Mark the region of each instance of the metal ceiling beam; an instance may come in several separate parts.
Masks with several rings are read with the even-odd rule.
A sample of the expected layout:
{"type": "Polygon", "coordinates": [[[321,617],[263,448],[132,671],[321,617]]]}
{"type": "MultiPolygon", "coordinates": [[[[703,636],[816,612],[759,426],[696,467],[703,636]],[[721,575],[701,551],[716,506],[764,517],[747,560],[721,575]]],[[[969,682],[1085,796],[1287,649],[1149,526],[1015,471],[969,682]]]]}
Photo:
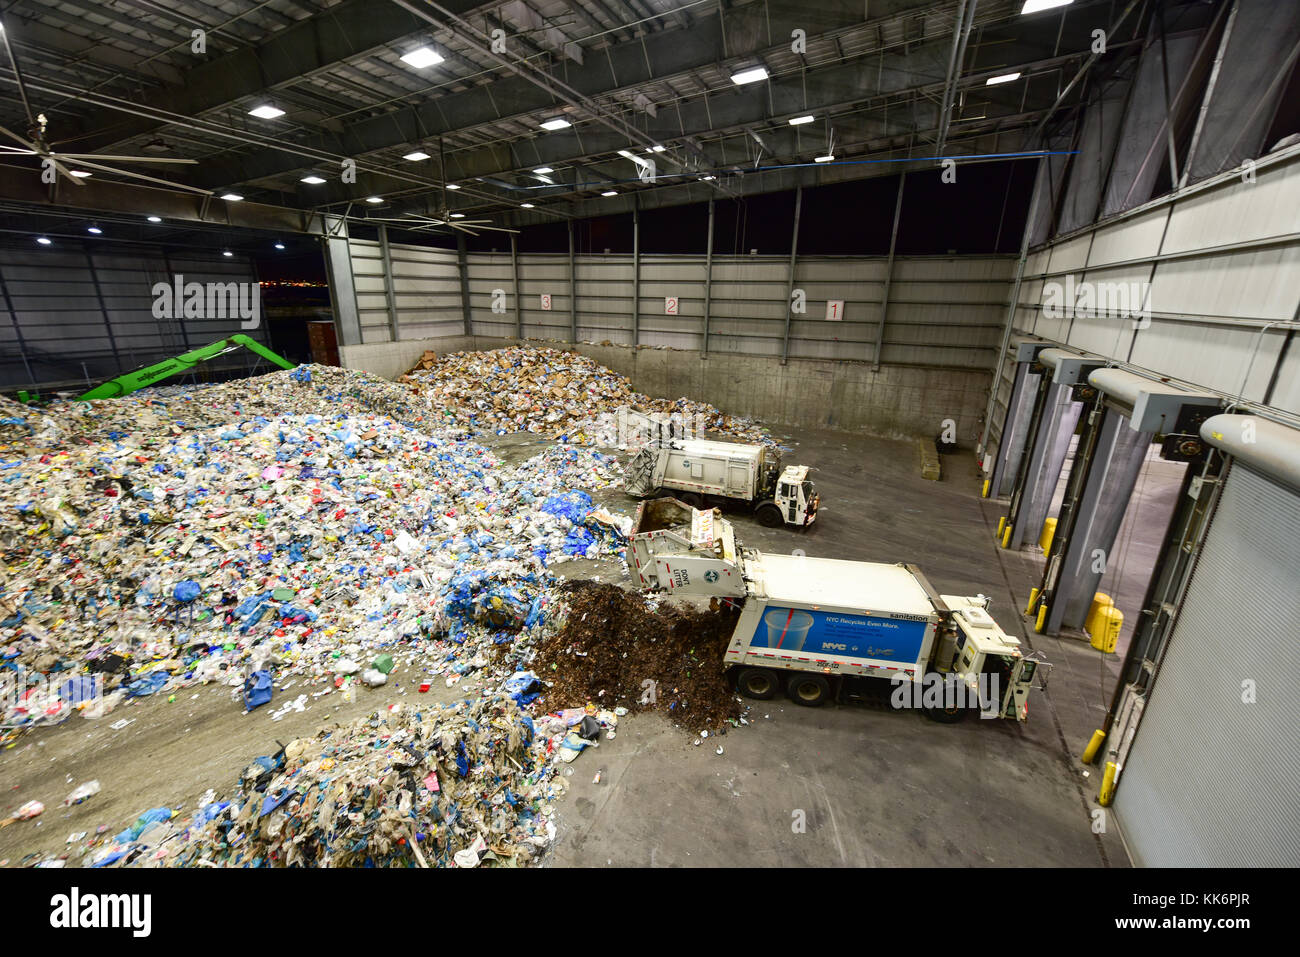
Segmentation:
{"type": "MultiPolygon", "coordinates": [[[[901,136],[938,128],[936,103],[917,94],[942,91],[942,81],[937,80],[918,86],[904,86],[915,77],[906,69],[903,53],[894,59],[882,58],[879,70],[864,71],[857,62],[815,72],[805,84],[797,79],[768,81],[765,89],[738,91],[663,108],[655,118],[645,118],[643,127],[651,136],[664,140],[705,137],[718,131],[730,131],[737,137],[749,137],[745,128],[775,123],[775,118],[806,111],[822,113],[868,108],[852,121],[836,118],[842,145],[847,132],[859,125],[869,139],[887,135],[901,136]],[[882,96],[906,99],[883,110],[879,101],[882,96]]],[[[629,144],[610,130],[580,131],[563,130],[528,140],[453,152],[447,158],[448,181],[466,182],[478,178],[497,178],[541,164],[568,168],[584,162],[588,171],[599,172],[594,160],[608,159],[629,144]]],[[[763,134],[772,156],[789,158],[810,153],[821,147],[803,145],[808,134],[778,122],[763,134]]],[[[321,204],[345,201],[356,193],[339,183],[320,187],[321,204]]],[[[1088,54],[1080,52],[1031,64],[1027,69],[1043,69],[1080,59],[1088,54]]],[[[970,72],[961,83],[981,91],[984,77],[997,71],[970,72]]],[[[596,185],[574,188],[573,183],[592,179],[577,168],[568,192],[598,189],[596,185]]],[[[566,190],[529,190],[528,197],[543,200],[566,190]]],[[[599,173],[605,178],[631,180],[635,176],[630,168],[622,174],[599,173]]],[[[943,42],[936,42],[923,51],[925,56],[941,55],[943,42]]],[[[226,182],[246,182],[248,178],[231,169],[226,182]]],[[[384,192],[379,179],[370,181],[373,192],[384,192]]],[[[1040,110],[1052,93],[1043,88],[1040,110]]],[[[726,165],[712,160],[703,168],[715,168],[726,165]]]]}
{"type": "MultiPolygon", "coordinates": [[[[373,117],[351,121],[343,135],[323,133],[305,140],[312,147],[345,156],[356,156],[421,142],[436,135],[508,119],[527,119],[542,111],[561,111],[563,104],[555,95],[520,76],[506,76],[494,82],[373,117]]],[[[723,57],[724,18],[736,16],[731,10],[701,18],[687,31],[662,31],[633,42],[610,47],[580,64],[564,62],[556,69],[562,83],[587,99],[634,92],[648,83],[717,64],[723,57]]],[[[205,182],[242,182],[297,170],[288,157],[260,154],[238,158],[205,173],[205,182]]],[[[773,18],[772,36],[783,38],[780,47],[771,47],[763,36],[755,46],[729,54],[737,57],[759,52],[788,49],[789,33],[809,21],[805,5],[782,0],[768,4],[773,18]]],[[[816,20],[827,32],[861,23],[861,6],[849,0],[827,0],[816,20]]],[[[662,119],[669,111],[660,109],[660,136],[673,135],[662,119]]],[[[577,126],[566,135],[576,136],[577,126]]]]}
{"type": "MultiPolygon", "coordinates": [[[[426,22],[395,5],[367,0],[347,0],[340,4],[273,34],[263,43],[212,58],[188,71],[187,82],[183,89],[162,91],[142,104],[192,117],[268,90],[394,42],[410,34],[428,31],[426,22]]],[[[126,121],[113,111],[98,111],[84,118],[81,132],[101,131],[80,141],[87,151],[94,151],[127,138],[157,130],[159,125],[136,117],[126,121]]],[[[481,0],[444,0],[449,6],[465,13],[483,4],[481,0]]]]}
{"type": "Polygon", "coordinates": [[[309,211],[247,202],[230,203],[179,191],[136,186],[95,178],[74,189],[60,183],[49,186],[42,184],[39,177],[33,176],[0,176],[0,200],[21,202],[36,207],[73,208],[138,215],[154,214],[169,223],[181,222],[302,234],[322,234],[321,217],[309,211]]]}

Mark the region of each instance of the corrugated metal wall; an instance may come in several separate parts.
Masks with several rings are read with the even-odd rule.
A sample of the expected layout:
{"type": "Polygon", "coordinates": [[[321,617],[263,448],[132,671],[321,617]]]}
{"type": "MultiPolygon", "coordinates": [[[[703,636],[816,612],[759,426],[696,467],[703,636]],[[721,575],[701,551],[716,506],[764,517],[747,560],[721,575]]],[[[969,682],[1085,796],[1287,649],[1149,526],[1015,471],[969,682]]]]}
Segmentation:
{"type": "MultiPolygon", "coordinates": [[[[509,253],[470,253],[467,258],[469,309],[473,335],[510,338],[522,327],[522,338],[570,341],[575,320],[578,341],[633,345],[635,264],[631,255],[577,255],[571,280],[567,254],[518,254],[518,303],[514,261],[509,253]],[[550,296],[550,310],[543,308],[543,296],[550,296]],[[570,313],[576,292],[576,315],[570,313]]],[[[1005,314],[1014,260],[1006,256],[896,258],[889,293],[888,313],[880,359],[882,363],[974,369],[991,369],[1005,314]]],[[[874,361],[885,288],[886,258],[806,257],[796,259],[794,288],[803,292],[806,312],[791,318],[789,357],[874,361]],[[826,320],[827,300],[844,300],[841,320],[826,320]]],[[[709,352],[761,356],[781,356],[790,284],[788,256],[715,256],[712,261],[708,337],[709,352]]],[[[642,255],[639,266],[637,344],[703,350],[707,270],[705,256],[642,255]],[[666,312],[669,297],[677,299],[676,315],[666,312]]],[[[396,278],[396,320],[401,340],[463,333],[455,252],[395,246],[391,250],[396,278]],[[418,305],[417,323],[409,311],[418,305]]],[[[379,242],[351,240],[364,343],[391,341],[391,324],[379,242]]]]}
{"type": "Polygon", "coordinates": [[[62,242],[47,248],[0,246],[0,386],[76,387],[101,381],[241,331],[265,342],[265,330],[241,330],[239,319],[157,319],[152,314],[154,284],[182,275],[185,282],[256,282],[253,264],[245,257],[150,247],[103,246],[62,242]]]}
{"type": "Polygon", "coordinates": [[[1235,174],[1219,179],[1202,190],[1169,198],[1040,248],[1027,261],[1016,310],[1015,329],[1130,364],[1204,388],[1300,414],[1300,348],[1291,347],[1300,304],[1300,150],[1292,149],[1278,162],[1261,163],[1252,180],[1235,174]],[[1047,283],[1064,284],[1068,276],[1075,283],[1149,283],[1150,320],[1085,314],[1066,301],[1059,317],[1046,314],[1047,283]]]}
{"type": "Polygon", "coordinates": [[[391,287],[386,279],[381,242],[351,238],[349,242],[363,344],[462,334],[464,330],[457,253],[439,249],[395,243],[388,245],[392,277],[391,287]],[[394,309],[389,308],[390,294],[394,309]],[[398,335],[393,335],[394,324],[398,335]]]}

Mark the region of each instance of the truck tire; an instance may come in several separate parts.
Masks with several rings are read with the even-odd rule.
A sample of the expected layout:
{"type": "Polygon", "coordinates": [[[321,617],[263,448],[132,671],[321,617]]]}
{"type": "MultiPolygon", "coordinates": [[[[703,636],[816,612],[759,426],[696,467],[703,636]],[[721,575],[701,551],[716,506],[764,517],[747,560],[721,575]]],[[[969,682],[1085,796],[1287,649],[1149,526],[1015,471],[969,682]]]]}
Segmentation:
{"type": "Polygon", "coordinates": [[[779,527],[784,523],[784,518],[780,508],[773,503],[767,502],[758,506],[755,513],[757,519],[760,525],[764,527],[771,528],[779,527]]]}
{"type": "Polygon", "coordinates": [[[676,495],[679,501],[696,509],[702,509],[704,506],[704,500],[701,494],[685,492],[676,495]]]}
{"type": "Polygon", "coordinates": [[[791,701],[802,706],[813,707],[822,705],[830,696],[830,686],[828,681],[820,675],[813,673],[796,673],[790,677],[787,683],[787,694],[791,701]]]}
{"type": "Polygon", "coordinates": [[[955,723],[960,721],[966,716],[967,708],[955,705],[950,708],[939,707],[935,708],[922,708],[923,712],[927,718],[939,723],[955,723]]]}
{"type": "Polygon", "coordinates": [[[745,668],[740,671],[737,677],[737,688],[743,696],[758,700],[770,700],[775,697],[780,687],[780,681],[777,675],[771,670],[760,668],[745,668]]]}

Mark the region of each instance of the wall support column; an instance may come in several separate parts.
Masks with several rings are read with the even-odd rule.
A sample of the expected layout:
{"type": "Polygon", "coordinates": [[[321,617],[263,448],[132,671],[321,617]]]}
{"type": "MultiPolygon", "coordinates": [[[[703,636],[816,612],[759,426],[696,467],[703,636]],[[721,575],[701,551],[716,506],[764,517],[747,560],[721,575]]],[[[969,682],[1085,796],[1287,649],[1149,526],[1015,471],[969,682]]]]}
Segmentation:
{"type": "Polygon", "coordinates": [[[93,256],[88,246],[83,246],[83,250],[86,260],[88,270],[100,309],[109,343],[120,375],[126,371],[122,363],[122,359],[118,349],[108,312],[93,261],[93,256]]]}
{"type": "Polygon", "coordinates": [[[888,256],[882,296],[881,313],[872,358],[872,371],[877,372],[880,368],[892,276],[898,231],[902,206],[906,172],[900,174],[888,256]]]}
{"type": "Polygon", "coordinates": [[[512,279],[513,284],[516,339],[522,342],[523,336],[522,308],[519,283],[519,271],[517,241],[516,234],[510,233],[511,249],[512,279]]]}
{"type": "Polygon", "coordinates": [[[472,327],[472,315],[468,280],[467,249],[465,237],[458,230],[457,241],[457,261],[461,294],[464,335],[470,338],[473,334],[472,327]]]}
{"type": "Polygon", "coordinates": [[[704,294],[702,358],[708,359],[710,314],[711,308],[711,272],[714,241],[715,199],[710,198],[708,205],[708,230],[706,250],[704,294]]]}
{"type": "Polygon", "coordinates": [[[802,186],[797,186],[795,196],[795,209],[792,234],[792,245],[788,269],[788,280],[786,292],[785,311],[786,312],[781,359],[781,364],[785,365],[788,360],[790,331],[793,317],[792,302],[795,278],[796,262],[802,198],[802,186]]]}
{"type": "Polygon", "coordinates": [[[399,341],[399,331],[395,297],[394,280],[392,268],[391,255],[386,225],[380,224],[378,230],[387,308],[391,341],[395,342],[399,341]]]}
{"type": "Polygon", "coordinates": [[[572,219],[567,221],[568,231],[569,280],[570,292],[570,342],[577,344],[578,338],[576,301],[577,297],[576,284],[576,270],[574,224],[572,219]]]}
{"type": "Polygon", "coordinates": [[[633,271],[632,294],[631,329],[632,346],[634,350],[639,344],[639,300],[640,260],[639,223],[639,200],[634,197],[635,203],[633,209],[633,271]]]}

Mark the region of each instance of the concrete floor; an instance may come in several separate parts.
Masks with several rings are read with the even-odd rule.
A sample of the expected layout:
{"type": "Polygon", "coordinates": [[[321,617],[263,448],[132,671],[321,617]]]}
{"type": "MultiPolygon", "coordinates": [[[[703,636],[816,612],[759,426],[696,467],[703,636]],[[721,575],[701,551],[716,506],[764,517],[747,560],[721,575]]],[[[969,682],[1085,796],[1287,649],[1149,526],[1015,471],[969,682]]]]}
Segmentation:
{"type": "MultiPolygon", "coordinates": [[[[587,866],[947,866],[951,865],[1098,866],[1128,864],[1117,835],[1091,831],[1099,777],[1076,760],[1106,707],[1117,661],[1079,641],[1031,635],[1020,613],[1038,576],[1037,555],[999,550],[992,534],[1004,505],[979,498],[980,477],[968,452],[943,457],[945,476],[937,483],[920,479],[916,443],[803,430],[787,461],[813,465],[825,506],[809,532],[763,529],[745,515],[730,515],[743,544],[777,553],[802,547],[811,556],[890,562],[915,561],[941,592],[990,595],[998,623],[1055,663],[1048,692],[1032,692],[1028,723],[971,720],[954,726],[933,724],[916,713],[854,703],[807,710],[784,701],[750,702],[749,725],[694,745],[696,729],[679,729],[656,715],[629,716],[617,733],[569,765],[571,791],[559,805],[558,838],[546,864],[587,866]]],[[[0,860],[61,848],[69,833],[105,825],[116,832],[149,806],[193,804],[205,788],[227,789],[250,760],[329,722],[381,707],[410,690],[413,674],[397,673],[396,682],[344,705],[337,694],[309,700],[310,710],[271,722],[268,708],[244,717],[225,688],[209,687],[131,706],[112,716],[137,719],[124,730],[78,719],[27,735],[0,759],[6,809],[35,797],[48,806],[42,818],[0,829],[0,860]],[[104,792],[77,808],[57,806],[74,783],[97,777],[104,792]]],[[[622,572],[613,562],[559,565],[564,575],[618,580],[622,572]]],[[[492,440],[510,460],[523,459],[540,447],[535,437],[513,436],[492,440]]],[[[462,697],[474,687],[434,684],[440,701],[462,697]]],[[[610,489],[596,497],[630,512],[636,503],[610,489]]],[[[304,689],[277,693],[277,707],[304,689]]]]}

